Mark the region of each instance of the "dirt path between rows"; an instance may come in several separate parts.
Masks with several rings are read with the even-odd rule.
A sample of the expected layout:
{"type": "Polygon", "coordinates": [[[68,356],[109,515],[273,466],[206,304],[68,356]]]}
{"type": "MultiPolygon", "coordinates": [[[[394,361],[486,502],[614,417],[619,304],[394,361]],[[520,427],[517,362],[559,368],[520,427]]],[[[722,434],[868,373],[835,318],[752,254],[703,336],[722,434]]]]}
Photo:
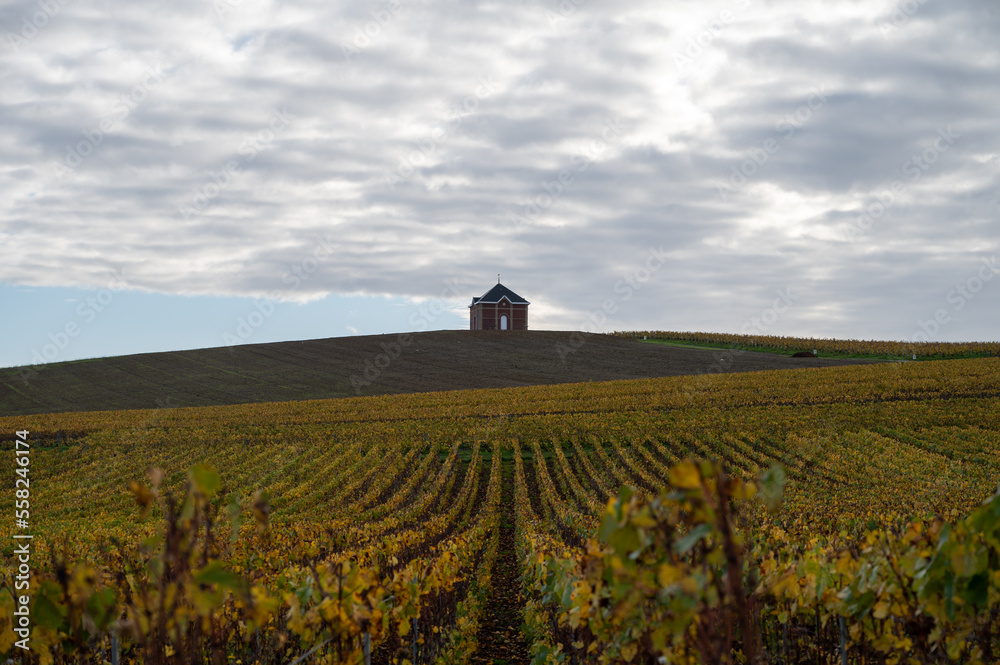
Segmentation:
{"type": "Polygon", "coordinates": [[[477,638],[479,649],[473,658],[472,663],[495,665],[528,665],[531,661],[521,630],[522,618],[522,609],[519,569],[515,545],[514,525],[513,470],[511,463],[505,463],[502,487],[502,514],[498,555],[492,574],[493,597],[487,605],[477,638]]]}

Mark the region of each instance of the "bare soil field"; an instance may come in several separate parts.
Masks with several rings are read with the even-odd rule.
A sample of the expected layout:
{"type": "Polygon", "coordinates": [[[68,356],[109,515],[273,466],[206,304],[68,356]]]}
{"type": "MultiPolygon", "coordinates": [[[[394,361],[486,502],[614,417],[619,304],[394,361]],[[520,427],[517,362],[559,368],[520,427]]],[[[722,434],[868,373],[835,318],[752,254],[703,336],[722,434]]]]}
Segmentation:
{"type": "Polygon", "coordinates": [[[739,372],[833,366],[874,362],[869,360],[800,358],[763,353],[680,347],[640,342],[607,335],[565,331],[433,331],[418,333],[358,336],[143,354],[41,365],[33,368],[0,368],[0,415],[142,408],[162,408],[345,397],[368,395],[613,380],[722,372],[739,372]]]}

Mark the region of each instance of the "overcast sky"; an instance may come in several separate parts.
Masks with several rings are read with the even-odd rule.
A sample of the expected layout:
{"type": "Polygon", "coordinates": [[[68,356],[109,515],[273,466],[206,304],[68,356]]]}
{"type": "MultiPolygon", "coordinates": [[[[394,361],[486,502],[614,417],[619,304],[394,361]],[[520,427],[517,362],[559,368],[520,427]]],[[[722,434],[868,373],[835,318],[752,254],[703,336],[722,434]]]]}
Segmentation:
{"type": "Polygon", "coordinates": [[[468,327],[468,303],[500,278],[531,303],[531,328],[699,330],[874,339],[1000,340],[1000,130],[1000,8],[991,0],[646,2],[582,0],[500,2],[385,0],[354,2],[238,0],[137,2],[37,1],[5,3],[0,10],[0,302],[3,306],[1,366],[146,351],[409,330],[468,327]]]}

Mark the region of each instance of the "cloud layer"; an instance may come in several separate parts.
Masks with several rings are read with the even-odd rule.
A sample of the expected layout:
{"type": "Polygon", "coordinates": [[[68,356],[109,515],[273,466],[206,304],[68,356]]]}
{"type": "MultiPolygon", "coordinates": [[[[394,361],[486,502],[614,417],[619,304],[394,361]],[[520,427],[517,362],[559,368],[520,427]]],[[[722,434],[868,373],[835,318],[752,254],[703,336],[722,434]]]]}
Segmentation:
{"type": "Polygon", "coordinates": [[[334,293],[437,298],[454,279],[479,296],[500,271],[506,284],[533,302],[533,327],[604,329],[642,328],[741,330],[791,287],[795,302],[762,332],[861,337],[909,337],[941,308],[950,316],[940,339],[995,339],[1000,282],[985,266],[1000,252],[1000,135],[997,131],[1000,11],[990,2],[917,0],[881,5],[864,2],[606,2],[571,0],[510,3],[401,0],[343,3],[237,0],[113,3],[50,0],[9,4],[0,11],[0,192],[0,282],[36,286],[105,286],[114,271],[124,271],[131,288],[166,294],[264,296],[303,301],[334,293]]]}

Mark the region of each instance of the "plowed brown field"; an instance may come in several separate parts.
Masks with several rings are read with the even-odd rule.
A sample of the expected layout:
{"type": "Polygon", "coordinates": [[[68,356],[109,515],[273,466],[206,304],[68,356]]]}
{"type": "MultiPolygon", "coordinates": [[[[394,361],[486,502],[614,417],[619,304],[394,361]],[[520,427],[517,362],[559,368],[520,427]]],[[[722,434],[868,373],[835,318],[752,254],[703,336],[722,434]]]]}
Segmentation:
{"type": "Polygon", "coordinates": [[[433,331],[395,335],[370,335],[132,355],[21,368],[0,369],[0,415],[141,408],[200,406],[480,388],[489,388],[668,376],[716,372],[738,372],[856,364],[871,361],[795,358],[773,354],[678,347],[640,342],[607,335],[564,331],[433,331]]]}

